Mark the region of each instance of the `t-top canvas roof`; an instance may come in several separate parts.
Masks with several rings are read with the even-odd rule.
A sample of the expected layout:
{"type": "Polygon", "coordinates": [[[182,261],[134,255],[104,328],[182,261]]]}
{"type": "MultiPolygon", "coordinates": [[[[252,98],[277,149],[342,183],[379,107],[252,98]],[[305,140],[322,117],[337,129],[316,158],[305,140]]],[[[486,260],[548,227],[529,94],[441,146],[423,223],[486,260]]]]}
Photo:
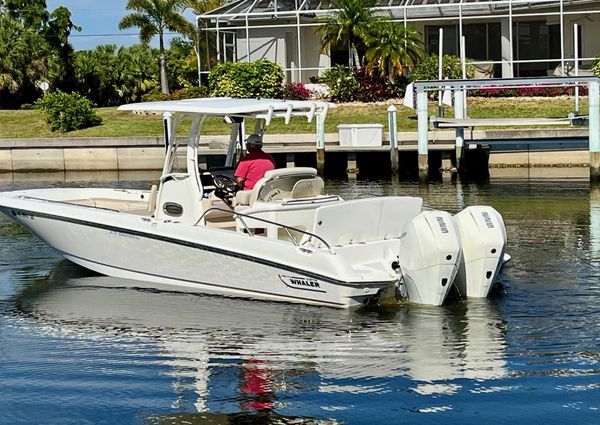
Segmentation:
{"type": "Polygon", "coordinates": [[[246,99],[224,98],[199,98],[174,101],[163,101],[138,103],[123,105],[118,108],[120,110],[137,112],[158,113],[163,113],[167,112],[185,114],[192,114],[222,116],[260,116],[264,115],[286,117],[301,115],[308,116],[310,120],[314,114],[326,114],[327,110],[335,105],[327,102],[311,101],[295,101],[275,99],[246,99]]]}

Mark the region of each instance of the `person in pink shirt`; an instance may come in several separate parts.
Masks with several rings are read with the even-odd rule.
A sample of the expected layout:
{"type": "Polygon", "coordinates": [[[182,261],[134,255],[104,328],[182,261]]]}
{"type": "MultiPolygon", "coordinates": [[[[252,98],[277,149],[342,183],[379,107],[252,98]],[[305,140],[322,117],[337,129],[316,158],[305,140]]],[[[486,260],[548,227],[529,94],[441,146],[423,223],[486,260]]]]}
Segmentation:
{"type": "Polygon", "coordinates": [[[249,190],[253,188],[257,181],[263,177],[267,171],[275,169],[275,162],[272,156],[262,150],[262,139],[260,135],[256,134],[252,134],[247,138],[246,143],[248,153],[240,161],[234,174],[238,186],[243,190],[249,190]]]}

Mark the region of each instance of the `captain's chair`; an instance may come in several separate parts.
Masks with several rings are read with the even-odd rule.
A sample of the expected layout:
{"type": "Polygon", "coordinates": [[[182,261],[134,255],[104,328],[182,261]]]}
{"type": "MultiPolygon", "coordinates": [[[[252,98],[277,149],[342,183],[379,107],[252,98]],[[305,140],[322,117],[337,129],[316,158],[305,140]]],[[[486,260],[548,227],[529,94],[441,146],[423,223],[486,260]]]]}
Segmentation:
{"type": "Polygon", "coordinates": [[[238,191],[236,195],[236,202],[238,206],[251,206],[257,201],[263,202],[280,201],[288,199],[295,199],[318,196],[322,193],[324,186],[323,180],[317,176],[316,169],[308,167],[296,167],[290,168],[275,169],[266,172],[264,177],[258,181],[252,190],[238,191]]]}

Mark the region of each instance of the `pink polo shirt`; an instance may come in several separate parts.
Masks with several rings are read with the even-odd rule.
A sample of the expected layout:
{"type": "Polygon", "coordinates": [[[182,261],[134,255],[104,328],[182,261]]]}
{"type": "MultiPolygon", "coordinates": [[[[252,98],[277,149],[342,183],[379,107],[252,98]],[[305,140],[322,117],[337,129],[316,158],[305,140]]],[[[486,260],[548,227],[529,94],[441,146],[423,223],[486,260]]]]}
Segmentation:
{"type": "Polygon", "coordinates": [[[244,190],[249,190],[253,188],[257,181],[264,177],[266,172],[275,168],[275,161],[271,155],[262,151],[253,151],[249,153],[240,161],[234,174],[235,177],[239,177],[244,179],[244,190]]]}

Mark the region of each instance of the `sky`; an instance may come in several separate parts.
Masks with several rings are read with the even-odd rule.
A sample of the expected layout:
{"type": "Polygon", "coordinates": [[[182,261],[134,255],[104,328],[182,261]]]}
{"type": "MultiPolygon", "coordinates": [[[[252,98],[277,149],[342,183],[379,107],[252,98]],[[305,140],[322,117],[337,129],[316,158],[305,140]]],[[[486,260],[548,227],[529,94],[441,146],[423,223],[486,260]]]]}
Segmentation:
{"type": "MultiPolygon", "coordinates": [[[[66,6],[72,13],[72,22],[83,28],[81,32],[72,32],[69,40],[76,50],[92,49],[96,46],[102,44],[114,44],[128,46],[139,42],[137,27],[120,31],[118,25],[121,18],[127,14],[125,7],[128,0],[46,0],[48,10],[51,11],[60,6],[66,6]]],[[[158,47],[158,40],[154,39],[151,44],[154,47],[158,47]]]]}

